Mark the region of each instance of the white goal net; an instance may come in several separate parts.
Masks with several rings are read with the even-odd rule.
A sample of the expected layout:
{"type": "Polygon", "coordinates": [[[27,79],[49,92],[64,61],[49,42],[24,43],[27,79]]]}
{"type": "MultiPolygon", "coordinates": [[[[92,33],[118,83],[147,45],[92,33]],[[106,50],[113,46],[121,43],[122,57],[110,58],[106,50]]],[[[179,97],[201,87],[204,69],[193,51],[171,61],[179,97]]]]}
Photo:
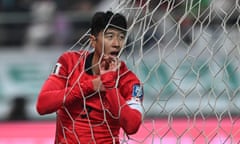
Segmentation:
{"type": "MultiPolygon", "coordinates": [[[[123,13],[127,18],[129,22],[128,35],[128,40],[121,56],[131,70],[137,74],[143,83],[144,87],[144,108],[145,112],[142,126],[136,135],[140,134],[142,137],[132,136],[126,137],[123,132],[121,136],[121,143],[128,143],[141,144],[158,143],[168,144],[175,143],[210,143],[214,144],[231,143],[236,143],[240,142],[240,130],[238,129],[240,122],[239,114],[240,110],[240,24],[240,6],[238,0],[114,0],[110,8],[112,11],[123,13]]],[[[81,38],[74,47],[88,45],[81,43],[81,38]]]]}

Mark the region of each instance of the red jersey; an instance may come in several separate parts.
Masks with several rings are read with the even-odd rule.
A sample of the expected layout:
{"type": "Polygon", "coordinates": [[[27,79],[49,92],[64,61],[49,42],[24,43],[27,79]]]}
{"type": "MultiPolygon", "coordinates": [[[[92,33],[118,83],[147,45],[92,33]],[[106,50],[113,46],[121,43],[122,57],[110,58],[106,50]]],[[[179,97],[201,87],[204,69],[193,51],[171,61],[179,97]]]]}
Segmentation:
{"type": "Polygon", "coordinates": [[[119,131],[122,127],[127,134],[132,134],[136,132],[141,124],[142,116],[140,105],[143,97],[143,93],[141,89],[140,82],[134,73],[129,70],[124,62],[121,62],[121,64],[118,76],[119,77],[117,87],[103,92],[99,91],[94,91],[92,81],[98,76],[92,74],[91,67],[92,54],[86,51],[72,51],[68,52],[65,52],[59,59],[53,72],[45,82],[39,94],[37,105],[37,110],[41,115],[56,112],[57,116],[56,130],[55,143],[60,144],[66,144],[64,143],[72,144],[79,143],[84,144],[95,143],[100,144],[119,143],[119,131]]]}

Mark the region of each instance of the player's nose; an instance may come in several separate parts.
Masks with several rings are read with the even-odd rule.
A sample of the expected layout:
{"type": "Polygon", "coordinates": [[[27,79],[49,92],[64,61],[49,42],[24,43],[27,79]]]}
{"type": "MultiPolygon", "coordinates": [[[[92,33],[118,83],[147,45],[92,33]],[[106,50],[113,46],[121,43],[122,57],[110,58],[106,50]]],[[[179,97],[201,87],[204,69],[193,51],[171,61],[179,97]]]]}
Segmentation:
{"type": "Polygon", "coordinates": [[[123,41],[117,37],[116,36],[113,40],[112,45],[114,48],[119,49],[120,49],[123,43],[123,41]]]}
{"type": "Polygon", "coordinates": [[[113,46],[120,46],[120,41],[116,36],[113,40],[113,46]]]}

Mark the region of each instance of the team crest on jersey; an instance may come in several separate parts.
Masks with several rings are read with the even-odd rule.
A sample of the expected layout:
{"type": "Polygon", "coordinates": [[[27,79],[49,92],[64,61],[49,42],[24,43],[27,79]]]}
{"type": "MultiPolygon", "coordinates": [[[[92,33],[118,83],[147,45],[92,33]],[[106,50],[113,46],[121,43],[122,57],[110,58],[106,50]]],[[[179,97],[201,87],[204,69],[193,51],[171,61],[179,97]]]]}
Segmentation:
{"type": "Polygon", "coordinates": [[[60,63],[56,63],[55,67],[54,68],[52,73],[58,75],[60,71],[61,64],[60,63]]]}
{"type": "Polygon", "coordinates": [[[134,85],[133,88],[132,96],[139,100],[142,100],[143,96],[143,88],[139,85],[134,85]]]}

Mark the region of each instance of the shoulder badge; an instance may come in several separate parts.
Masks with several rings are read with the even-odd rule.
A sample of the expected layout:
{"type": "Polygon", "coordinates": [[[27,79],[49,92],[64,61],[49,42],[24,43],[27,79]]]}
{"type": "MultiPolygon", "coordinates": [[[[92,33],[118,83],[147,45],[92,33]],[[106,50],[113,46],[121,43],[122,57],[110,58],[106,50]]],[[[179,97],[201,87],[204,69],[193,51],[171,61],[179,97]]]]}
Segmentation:
{"type": "Polygon", "coordinates": [[[138,98],[141,100],[142,100],[143,96],[143,90],[142,86],[138,85],[133,85],[133,89],[132,94],[133,97],[138,98]]]}
{"type": "Polygon", "coordinates": [[[52,73],[58,75],[60,70],[60,67],[63,66],[59,63],[56,63],[55,67],[54,68],[52,73]]]}

